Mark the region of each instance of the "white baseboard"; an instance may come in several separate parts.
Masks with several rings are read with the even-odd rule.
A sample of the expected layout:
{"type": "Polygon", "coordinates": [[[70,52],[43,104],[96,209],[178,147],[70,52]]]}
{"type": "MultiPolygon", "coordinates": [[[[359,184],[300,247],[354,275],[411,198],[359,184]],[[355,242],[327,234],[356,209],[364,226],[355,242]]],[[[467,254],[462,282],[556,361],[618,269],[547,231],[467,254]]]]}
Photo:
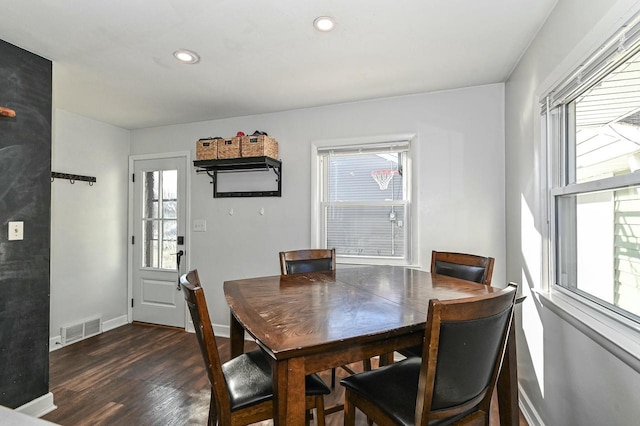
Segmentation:
{"type": "Polygon", "coordinates": [[[519,394],[519,407],[529,426],[544,426],[544,423],[532,403],[530,399],[521,386],[518,386],[519,394]]]}
{"type": "Polygon", "coordinates": [[[34,417],[39,417],[43,416],[52,411],[58,407],[54,404],[53,394],[50,392],[25,404],[15,409],[15,411],[34,417]]]}
{"type": "Polygon", "coordinates": [[[62,336],[58,335],[50,338],[49,343],[50,352],[54,351],[58,349],[62,348],[61,337],[62,336]]]}
{"type": "Polygon", "coordinates": [[[122,315],[124,316],[117,317],[113,319],[105,321],[102,324],[102,331],[104,332],[112,330],[121,326],[123,326],[129,324],[127,315],[122,315]]]}
{"type": "MultiPolygon", "coordinates": [[[[213,325],[214,332],[216,336],[224,337],[229,338],[230,336],[230,326],[226,325],[215,324],[211,324],[213,325]]],[[[245,335],[245,339],[247,339],[246,337],[245,335]]]]}

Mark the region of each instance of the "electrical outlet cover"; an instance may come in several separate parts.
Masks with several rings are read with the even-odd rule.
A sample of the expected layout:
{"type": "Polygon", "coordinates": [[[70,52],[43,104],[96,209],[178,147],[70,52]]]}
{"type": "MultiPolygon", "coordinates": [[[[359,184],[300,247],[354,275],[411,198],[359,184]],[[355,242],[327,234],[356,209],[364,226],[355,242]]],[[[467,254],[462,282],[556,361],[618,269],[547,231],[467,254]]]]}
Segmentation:
{"type": "Polygon", "coordinates": [[[13,221],[8,223],[8,240],[23,240],[23,222],[21,221],[13,221]]]}

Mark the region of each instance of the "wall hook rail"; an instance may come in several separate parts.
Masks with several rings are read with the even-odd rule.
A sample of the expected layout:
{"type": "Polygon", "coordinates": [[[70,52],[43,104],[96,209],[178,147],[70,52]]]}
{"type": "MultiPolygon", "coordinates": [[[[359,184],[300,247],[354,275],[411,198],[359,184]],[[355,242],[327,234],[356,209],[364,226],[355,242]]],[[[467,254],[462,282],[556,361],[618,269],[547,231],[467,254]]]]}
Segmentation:
{"type": "Polygon", "coordinates": [[[63,173],[55,172],[51,172],[51,182],[53,182],[55,178],[65,179],[69,180],[72,185],[77,181],[84,181],[89,182],[90,187],[97,181],[96,177],[90,176],[79,175],[63,173]]]}

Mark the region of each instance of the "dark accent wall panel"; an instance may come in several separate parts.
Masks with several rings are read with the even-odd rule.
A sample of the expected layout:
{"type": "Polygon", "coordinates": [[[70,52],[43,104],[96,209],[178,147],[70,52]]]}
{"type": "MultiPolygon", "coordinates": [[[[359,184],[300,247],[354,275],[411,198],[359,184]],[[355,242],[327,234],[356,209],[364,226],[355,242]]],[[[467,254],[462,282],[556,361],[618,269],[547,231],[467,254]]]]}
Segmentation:
{"type": "Polygon", "coordinates": [[[50,211],[51,189],[50,180],[51,158],[52,74],[52,62],[0,40],[0,105],[15,110],[16,118],[0,117],[0,405],[16,408],[49,392],[49,341],[50,301],[50,211]],[[24,221],[24,239],[20,241],[8,241],[8,225],[10,221],[24,221]]]}

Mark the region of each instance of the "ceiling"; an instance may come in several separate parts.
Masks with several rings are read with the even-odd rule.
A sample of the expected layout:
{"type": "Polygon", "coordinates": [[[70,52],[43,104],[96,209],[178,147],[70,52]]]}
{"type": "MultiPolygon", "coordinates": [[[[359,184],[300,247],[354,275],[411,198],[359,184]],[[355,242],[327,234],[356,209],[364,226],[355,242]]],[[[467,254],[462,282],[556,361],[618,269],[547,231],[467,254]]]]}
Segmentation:
{"type": "Polygon", "coordinates": [[[345,1],[341,0],[122,0],[98,1],[74,0],[55,1],[22,0],[3,2],[0,17],[0,39],[54,61],[54,106],[127,129],[133,129],[232,117],[504,82],[558,0],[400,0],[345,1]],[[202,59],[198,65],[179,64],[171,54],[181,48],[197,51],[202,59]],[[312,26],[314,19],[322,15],[332,16],[338,24],[330,33],[318,33],[312,26]]]}

